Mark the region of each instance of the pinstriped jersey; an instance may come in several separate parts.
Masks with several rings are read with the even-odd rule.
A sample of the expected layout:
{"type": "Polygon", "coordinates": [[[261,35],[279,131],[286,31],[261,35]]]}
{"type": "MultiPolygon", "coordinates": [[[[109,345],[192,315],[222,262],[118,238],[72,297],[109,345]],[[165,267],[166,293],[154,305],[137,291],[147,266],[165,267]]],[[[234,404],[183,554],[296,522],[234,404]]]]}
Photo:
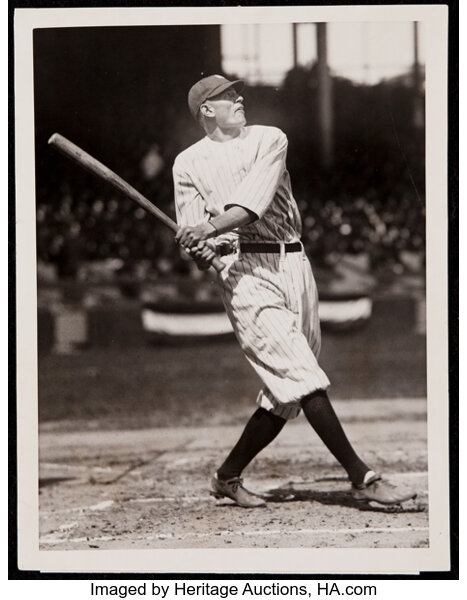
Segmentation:
{"type": "MultiPolygon", "coordinates": [[[[318,296],[310,264],[303,252],[285,254],[244,252],[231,254],[224,259],[225,267],[218,275],[223,302],[243,352],[265,385],[256,399],[260,406],[285,419],[295,418],[300,412],[300,399],[318,389],[327,389],[331,383],[317,362],[321,341],[318,311],[318,296]]],[[[287,138],[282,131],[273,127],[251,126],[243,128],[237,138],[224,142],[215,142],[207,136],[177,156],[173,169],[177,218],[180,226],[195,225],[222,213],[230,206],[239,205],[255,213],[258,219],[232,234],[241,241],[298,241],[301,233],[301,222],[297,205],[292,194],[290,180],[286,167],[287,138]]]]}
{"type": "Polygon", "coordinates": [[[254,125],[242,128],[240,136],[225,142],[216,142],[206,136],[177,156],[173,169],[175,192],[175,201],[178,223],[182,226],[198,224],[220,214],[233,205],[241,206],[253,212],[258,218],[252,223],[239,229],[232,234],[226,234],[217,239],[238,237],[242,241],[277,241],[292,242],[301,239],[301,221],[297,205],[292,193],[290,179],[286,166],[287,137],[279,128],[254,125]]]}

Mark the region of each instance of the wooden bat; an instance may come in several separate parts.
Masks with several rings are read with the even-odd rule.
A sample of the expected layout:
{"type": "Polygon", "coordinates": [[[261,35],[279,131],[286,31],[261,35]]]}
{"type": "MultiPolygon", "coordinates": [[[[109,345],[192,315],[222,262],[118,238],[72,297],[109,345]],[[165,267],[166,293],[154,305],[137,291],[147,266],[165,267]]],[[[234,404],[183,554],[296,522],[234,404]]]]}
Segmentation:
{"type": "MultiPolygon", "coordinates": [[[[124,195],[132,200],[149,213],[155,217],[175,233],[178,231],[179,227],[171,218],[158,208],[128,183],[110,169],[76,145],[58,133],[54,133],[48,141],[49,144],[90,172],[109,183],[124,195]]],[[[216,256],[211,263],[215,270],[219,272],[225,267],[224,263],[216,256]]]]}

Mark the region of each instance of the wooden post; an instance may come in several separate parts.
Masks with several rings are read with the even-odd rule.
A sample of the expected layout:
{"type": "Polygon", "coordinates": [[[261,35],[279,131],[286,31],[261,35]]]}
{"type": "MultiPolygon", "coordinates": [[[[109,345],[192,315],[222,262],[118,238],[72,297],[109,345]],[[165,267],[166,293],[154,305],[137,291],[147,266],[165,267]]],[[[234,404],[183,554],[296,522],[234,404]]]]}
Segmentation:
{"type": "Polygon", "coordinates": [[[298,26],[297,22],[292,24],[293,30],[292,29],[293,39],[293,66],[295,69],[298,65],[298,26]]]}
{"type": "Polygon", "coordinates": [[[329,168],[333,163],[334,154],[333,133],[333,105],[332,82],[327,61],[327,23],[317,23],[317,59],[318,87],[318,103],[320,131],[321,151],[321,159],[324,167],[329,168]]]}

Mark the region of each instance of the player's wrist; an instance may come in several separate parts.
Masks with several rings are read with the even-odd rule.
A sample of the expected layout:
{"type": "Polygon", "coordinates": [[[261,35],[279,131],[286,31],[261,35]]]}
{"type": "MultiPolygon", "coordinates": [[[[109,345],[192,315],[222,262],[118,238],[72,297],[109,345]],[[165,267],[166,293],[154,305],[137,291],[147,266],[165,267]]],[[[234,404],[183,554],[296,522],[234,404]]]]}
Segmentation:
{"type": "Polygon", "coordinates": [[[218,230],[214,223],[212,221],[208,221],[207,224],[206,232],[207,236],[206,239],[217,237],[219,234],[218,230]]]}

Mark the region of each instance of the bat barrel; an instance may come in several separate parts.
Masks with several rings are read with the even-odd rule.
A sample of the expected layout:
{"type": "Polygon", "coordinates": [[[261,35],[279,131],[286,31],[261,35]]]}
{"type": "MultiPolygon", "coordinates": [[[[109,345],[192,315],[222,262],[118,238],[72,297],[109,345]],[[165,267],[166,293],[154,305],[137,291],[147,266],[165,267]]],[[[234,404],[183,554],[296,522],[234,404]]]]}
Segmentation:
{"type": "MultiPolygon", "coordinates": [[[[139,192],[105,165],[93,157],[59,133],[53,133],[47,143],[52,146],[87,170],[91,172],[98,177],[105,180],[124,195],[135,202],[146,211],[153,215],[174,232],[176,233],[179,229],[176,223],[162,211],[153,204],[139,192]]],[[[217,257],[212,262],[212,266],[219,272],[225,267],[224,263],[217,257]]]]}
{"type": "Polygon", "coordinates": [[[145,210],[157,218],[175,232],[179,230],[175,222],[134,188],[106,166],[70,141],[56,132],[50,138],[48,143],[76,162],[81,166],[109,183],[126,196],[134,201],[145,210]]]}

